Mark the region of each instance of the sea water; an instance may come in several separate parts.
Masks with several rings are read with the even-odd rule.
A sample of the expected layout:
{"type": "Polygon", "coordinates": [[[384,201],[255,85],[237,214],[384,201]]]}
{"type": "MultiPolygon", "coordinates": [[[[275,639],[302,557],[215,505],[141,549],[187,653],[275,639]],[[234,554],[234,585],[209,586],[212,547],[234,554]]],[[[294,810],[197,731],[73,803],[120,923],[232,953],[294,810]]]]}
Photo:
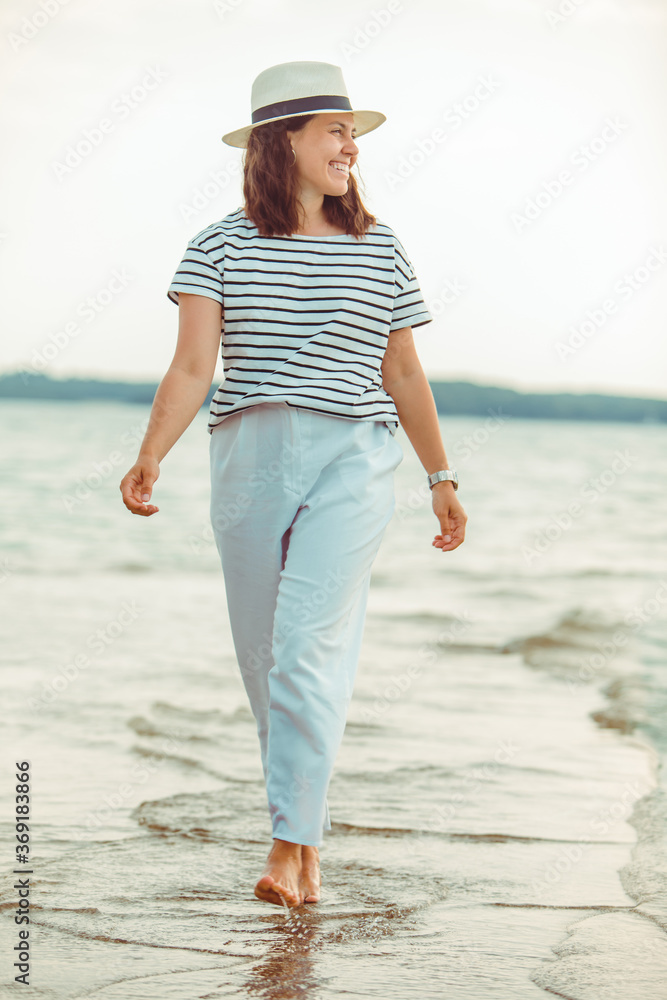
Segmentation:
{"type": "MultiPolygon", "coordinates": [[[[148,519],[129,514],[117,486],[135,458],[149,410],[133,405],[13,400],[0,406],[3,453],[0,542],[3,736],[0,799],[6,873],[14,853],[14,763],[31,761],[31,984],[34,996],[116,998],[247,996],[520,998],[552,995],[587,998],[663,996],[667,964],[666,729],[667,574],[665,505],[667,428],[662,426],[451,416],[440,421],[449,464],[460,471],[459,497],[469,517],[465,545],[444,554],[430,544],[438,528],[422,468],[402,428],[403,461],[396,472],[396,509],[374,566],[364,643],[349,719],[328,795],[333,827],[321,846],[322,900],[290,912],[257,899],[252,892],[272,840],[255,726],[236,664],[225,604],[225,586],[208,519],[208,438],[203,411],[164,460],[153,497],[161,512],[148,519]]],[[[14,875],[4,875],[3,977],[8,996],[23,989],[12,981],[14,875]]]]}

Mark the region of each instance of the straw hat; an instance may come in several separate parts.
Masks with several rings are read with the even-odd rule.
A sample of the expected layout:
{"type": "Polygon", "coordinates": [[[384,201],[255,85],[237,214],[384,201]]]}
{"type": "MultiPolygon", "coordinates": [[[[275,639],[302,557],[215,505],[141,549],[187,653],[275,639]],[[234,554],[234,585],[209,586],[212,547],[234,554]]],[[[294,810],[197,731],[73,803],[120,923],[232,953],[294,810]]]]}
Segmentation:
{"type": "Polygon", "coordinates": [[[354,110],[351,105],[340,66],[327,63],[308,61],[286,62],[270,67],[259,74],[253,82],[251,97],[251,124],[227,133],[222,137],[222,141],[231,146],[246,148],[249,133],[258,125],[301,115],[341,111],[353,114],[357,137],[374,130],[386,120],[386,116],[378,111],[354,110]]]}

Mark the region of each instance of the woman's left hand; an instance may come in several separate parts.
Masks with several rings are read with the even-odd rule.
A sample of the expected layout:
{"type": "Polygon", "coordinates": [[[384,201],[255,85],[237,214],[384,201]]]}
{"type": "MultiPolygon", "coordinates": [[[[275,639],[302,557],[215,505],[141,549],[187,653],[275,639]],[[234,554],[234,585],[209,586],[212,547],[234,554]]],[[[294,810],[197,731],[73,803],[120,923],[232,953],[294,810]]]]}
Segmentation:
{"type": "Polygon", "coordinates": [[[464,541],[467,516],[457,497],[451,482],[444,481],[432,487],[432,503],[434,512],[440,523],[442,534],[436,534],[432,545],[444,551],[449,551],[458,547],[464,541]]]}

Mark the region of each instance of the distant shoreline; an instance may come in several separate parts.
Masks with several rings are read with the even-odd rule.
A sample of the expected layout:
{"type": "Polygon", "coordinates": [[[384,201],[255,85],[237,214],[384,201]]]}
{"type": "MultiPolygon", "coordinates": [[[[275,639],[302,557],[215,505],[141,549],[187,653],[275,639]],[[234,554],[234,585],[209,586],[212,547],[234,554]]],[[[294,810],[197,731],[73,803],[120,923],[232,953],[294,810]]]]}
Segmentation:
{"type": "MultiPolygon", "coordinates": [[[[439,415],[504,416],[541,419],[657,423],[667,423],[667,400],[588,393],[530,393],[464,381],[446,381],[429,380],[439,415]]],[[[0,374],[0,400],[41,399],[56,401],[115,401],[136,404],[152,404],[158,382],[130,382],[80,378],[54,379],[43,374],[23,371],[0,374]]],[[[202,407],[208,408],[212,395],[218,386],[214,383],[202,407]]]]}

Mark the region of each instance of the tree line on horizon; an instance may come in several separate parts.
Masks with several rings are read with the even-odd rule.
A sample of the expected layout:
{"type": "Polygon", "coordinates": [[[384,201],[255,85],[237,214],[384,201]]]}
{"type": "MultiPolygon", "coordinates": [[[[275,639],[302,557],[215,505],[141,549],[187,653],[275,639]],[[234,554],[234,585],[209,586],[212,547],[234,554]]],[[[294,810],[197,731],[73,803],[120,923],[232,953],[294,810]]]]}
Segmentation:
{"type": "MultiPolygon", "coordinates": [[[[502,414],[522,418],[667,423],[667,400],[588,393],[579,394],[558,392],[528,393],[506,388],[459,381],[429,380],[439,415],[484,415],[498,411],[502,414]]],[[[0,399],[43,399],[57,401],[112,401],[151,405],[157,388],[158,382],[140,382],[110,381],[88,378],[73,378],[55,379],[47,375],[18,370],[0,375],[0,399]]],[[[214,382],[203,406],[207,407],[217,386],[214,382]]]]}

